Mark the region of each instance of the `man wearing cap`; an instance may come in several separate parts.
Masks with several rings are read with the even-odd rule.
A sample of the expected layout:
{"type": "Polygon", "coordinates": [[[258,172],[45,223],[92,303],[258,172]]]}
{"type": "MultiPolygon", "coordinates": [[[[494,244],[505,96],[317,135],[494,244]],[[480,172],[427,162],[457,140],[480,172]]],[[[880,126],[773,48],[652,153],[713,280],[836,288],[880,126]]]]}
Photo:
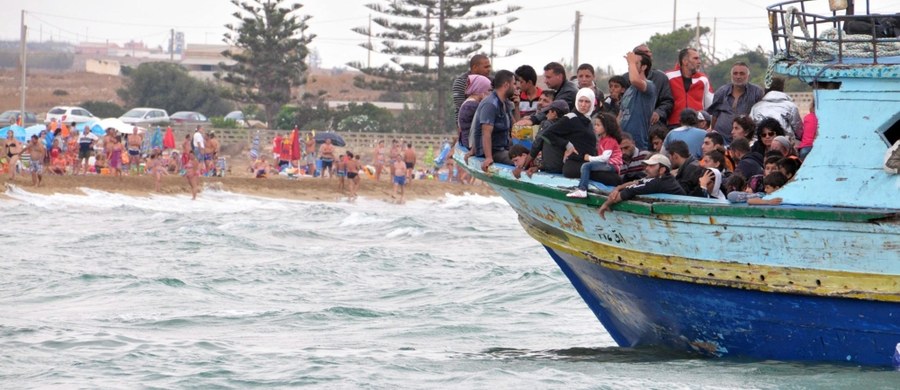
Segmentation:
{"type": "Polygon", "coordinates": [[[644,179],[623,184],[616,187],[609,195],[604,203],[598,210],[598,213],[604,220],[606,211],[615,204],[632,199],[637,195],[658,194],[664,194],[685,195],[684,190],[670,173],[671,168],[671,164],[668,158],[660,154],[656,154],[643,161],[647,175],[644,179]]]}

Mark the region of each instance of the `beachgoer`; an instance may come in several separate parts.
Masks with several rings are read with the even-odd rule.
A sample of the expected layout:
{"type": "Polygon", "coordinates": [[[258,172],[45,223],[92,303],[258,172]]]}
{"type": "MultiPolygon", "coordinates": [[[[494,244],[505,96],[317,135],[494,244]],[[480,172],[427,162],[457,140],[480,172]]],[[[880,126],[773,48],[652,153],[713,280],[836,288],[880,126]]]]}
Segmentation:
{"type": "Polygon", "coordinates": [[[79,166],[83,168],[82,175],[88,174],[88,162],[92,154],[94,145],[99,139],[96,135],[91,132],[88,126],[85,125],[83,133],[78,136],[78,143],[79,147],[78,152],[78,163],[75,165],[73,174],[77,174],[79,166]]]}
{"type": "Polygon", "coordinates": [[[195,200],[199,190],[200,180],[200,163],[193,152],[192,150],[188,157],[188,161],[184,164],[185,176],[191,189],[192,196],[192,200],[195,200]]]}
{"type": "Polygon", "coordinates": [[[14,180],[17,172],[17,165],[20,156],[23,150],[22,144],[14,137],[14,132],[11,130],[7,130],[7,137],[5,143],[5,155],[8,160],[7,163],[7,168],[9,171],[9,180],[14,180]]]}
{"type": "Polygon", "coordinates": [[[351,201],[355,200],[357,196],[357,190],[359,182],[359,172],[360,168],[359,161],[352,152],[347,151],[346,172],[348,183],[348,200],[351,201]]]}
{"type": "Polygon", "coordinates": [[[143,137],[138,134],[138,128],[135,126],[132,130],[132,134],[128,136],[127,140],[128,144],[127,149],[129,157],[129,172],[133,171],[136,175],[138,172],[141,160],[141,149],[143,141],[143,137]]]}
{"type": "Polygon", "coordinates": [[[117,136],[109,141],[111,141],[110,145],[107,149],[107,159],[109,167],[111,171],[110,173],[115,176],[121,178],[122,159],[123,147],[121,143],[121,136],[117,136]]]}
{"type": "Polygon", "coordinates": [[[404,189],[406,184],[407,176],[399,173],[405,172],[405,166],[404,162],[398,160],[394,162],[395,167],[393,171],[399,174],[393,175],[394,197],[399,205],[400,204],[404,203],[404,189]]]}
{"type": "Polygon", "coordinates": [[[416,161],[416,152],[413,147],[412,143],[407,143],[407,147],[403,153],[403,161],[405,165],[406,170],[405,170],[407,178],[411,180],[413,173],[416,161]]]}
{"type": "Polygon", "coordinates": [[[319,151],[319,155],[322,162],[322,176],[330,178],[331,177],[333,162],[335,157],[334,153],[335,149],[330,138],[327,138],[324,143],[320,146],[319,151]]]}
{"type": "Polygon", "coordinates": [[[47,151],[45,146],[36,135],[33,135],[29,144],[25,149],[25,152],[28,152],[32,159],[30,168],[32,176],[33,185],[36,187],[41,184],[43,171],[44,161],[47,151]]]}
{"type": "Polygon", "coordinates": [[[375,178],[376,182],[380,181],[380,177],[383,170],[385,161],[384,150],[384,141],[379,139],[373,152],[373,165],[375,169],[375,178]]]}

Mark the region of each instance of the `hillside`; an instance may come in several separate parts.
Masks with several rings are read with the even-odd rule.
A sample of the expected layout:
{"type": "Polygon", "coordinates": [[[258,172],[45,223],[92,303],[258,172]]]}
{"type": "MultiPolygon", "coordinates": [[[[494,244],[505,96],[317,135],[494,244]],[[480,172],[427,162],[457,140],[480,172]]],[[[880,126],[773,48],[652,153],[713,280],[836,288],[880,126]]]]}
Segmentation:
{"type": "MultiPolygon", "coordinates": [[[[26,109],[35,112],[41,119],[52,106],[65,105],[76,105],[88,100],[107,101],[123,105],[115,91],[124,85],[124,77],[103,75],[81,72],[57,72],[35,71],[29,73],[27,81],[28,91],[26,98],[26,109]],[[54,95],[54,91],[65,91],[66,95],[54,95]]],[[[325,100],[376,101],[382,92],[361,89],[353,86],[353,78],[359,73],[347,71],[315,70],[309,75],[307,84],[300,87],[295,93],[300,96],[305,92],[316,94],[321,90],[326,92],[325,100]]],[[[20,103],[20,81],[18,71],[10,69],[0,69],[0,112],[18,108],[20,103]]]]}

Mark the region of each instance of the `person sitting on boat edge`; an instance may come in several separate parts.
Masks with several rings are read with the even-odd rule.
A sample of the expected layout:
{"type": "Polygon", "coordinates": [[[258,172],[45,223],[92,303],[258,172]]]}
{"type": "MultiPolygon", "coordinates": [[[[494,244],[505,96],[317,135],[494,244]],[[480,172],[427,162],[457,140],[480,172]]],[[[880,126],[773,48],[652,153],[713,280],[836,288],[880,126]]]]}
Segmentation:
{"type": "Polygon", "coordinates": [[[483,99],[490,93],[491,87],[491,80],[484,76],[474,74],[468,76],[468,85],[466,89],[466,99],[458,109],[458,135],[460,144],[467,148],[471,148],[471,144],[470,140],[472,124],[477,115],[477,109],[483,99]]]}
{"type": "Polygon", "coordinates": [[[563,172],[563,162],[564,146],[553,145],[545,136],[546,132],[556,126],[563,117],[568,122],[568,104],[562,100],[554,100],[545,112],[545,123],[551,122],[546,128],[542,128],[536,135],[529,154],[526,158],[519,163],[515,164],[516,168],[512,172],[515,178],[519,178],[522,171],[534,163],[542,172],[559,174],[563,172]]]}
{"type": "Polygon", "coordinates": [[[530,178],[539,168],[535,163],[540,159],[535,159],[533,160],[529,159],[529,154],[530,150],[521,144],[514,144],[510,149],[510,157],[517,168],[521,167],[530,178]]]}
{"type": "Polygon", "coordinates": [[[567,195],[567,197],[578,198],[586,198],[589,181],[596,175],[596,180],[606,185],[616,185],[621,183],[619,172],[623,161],[622,154],[619,144],[622,139],[620,130],[614,117],[609,114],[601,113],[594,120],[594,131],[598,138],[597,149],[598,155],[594,156],[588,154],[584,155],[585,162],[581,167],[579,186],[567,195]]]}
{"type": "Polygon", "coordinates": [[[600,217],[604,219],[606,211],[615,204],[632,199],[637,195],[658,194],[662,194],[685,195],[684,190],[671,173],[671,169],[672,165],[668,158],[660,154],[656,154],[643,161],[647,175],[644,179],[623,184],[616,187],[609,195],[604,203],[598,210],[600,217]]]}
{"type": "Polygon", "coordinates": [[[671,164],[673,170],[677,170],[675,178],[682,187],[686,194],[694,196],[702,196],[699,187],[699,179],[703,172],[698,161],[693,158],[686,143],[682,141],[675,141],[669,147],[669,157],[671,164]]]}
{"type": "MultiPolygon", "coordinates": [[[[576,110],[565,115],[556,123],[542,132],[545,148],[547,144],[559,150],[566,150],[562,156],[562,174],[568,178],[575,178],[580,176],[580,168],[584,161],[584,154],[597,155],[597,137],[592,129],[590,116],[595,104],[594,92],[589,88],[583,88],[577,92],[576,105],[576,110]]],[[[544,164],[553,163],[548,160],[550,156],[544,154],[544,164]]]]}
{"type": "Polygon", "coordinates": [[[787,182],[787,178],[780,172],[775,171],[764,177],[764,192],[756,192],[749,186],[743,191],[736,191],[730,192],[727,196],[728,201],[732,203],[742,203],[746,202],[749,205],[779,205],[783,202],[781,198],[762,199],[767,195],[771,194],[784,186],[787,182]]]}
{"type": "MultiPolygon", "coordinates": [[[[536,134],[530,150],[527,154],[518,161],[513,160],[515,168],[513,172],[514,177],[519,178],[522,170],[529,170],[529,176],[537,170],[549,173],[562,173],[563,149],[555,147],[545,140],[543,136],[544,132],[555,123],[564,115],[568,114],[568,104],[562,100],[552,101],[545,111],[546,119],[543,121],[541,130],[536,134]],[[530,170],[531,166],[537,168],[536,170],[530,170]]],[[[511,154],[511,158],[515,156],[511,154]]]]}
{"type": "Polygon", "coordinates": [[[503,164],[512,165],[512,161],[509,159],[510,133],[514,119],[513,112],[514,108],[510,100],[514,91],[514,74],[507,70],[501,70],[496,73],[492,86],[495,90],[478,105],[478,115],[473,123],[475,136],[473,147],[475,156],[484,158],[481,169],[486,172],[491,164],[495,162],[503,164]]]}

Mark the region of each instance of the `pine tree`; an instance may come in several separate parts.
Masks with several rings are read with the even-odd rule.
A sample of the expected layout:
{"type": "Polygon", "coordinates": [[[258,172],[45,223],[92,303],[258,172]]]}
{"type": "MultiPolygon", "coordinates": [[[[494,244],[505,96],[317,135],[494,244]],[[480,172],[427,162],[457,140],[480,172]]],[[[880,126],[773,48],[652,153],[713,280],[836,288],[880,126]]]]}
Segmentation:
{"type": "MultiPolygon", "coordinates": [[[[392,91],[437,91],[438,112],[437,123],[442,127],[446,125],[447,92],[455,74],[449,72],[448,59],[462,65],[470,56],[482,50],[484,42],[491,41],[491,52],[486,54],[493,59],[493,39],[505,36],[511,31],[507,25],[517,19],[508,15],[521,8],[517,6],[510,6],[503,10],[491,10],[484,7],[502,0],[392,0],[385,6],[378,4],[369,4],[365,6],[382,15],[371,20],[385,31],[376,32],[367,27],[353,28],[356,33],[381,39],[380,53],[392,55],[393,67],[386,65],[376,68],[370,68],[359,63],[348,64],[368,75],[377,76],[376,80],[367,82],[361,76],[355,80],[358,87],[392,91]],[[405,62],[404,57],[416,57],[425,59],[422,63],[405,62]],[[432,57],[437,60],[436,66],[431,65],[432,57]],[[507,16],[498,26],[497,20],[507,16]]],[[[360,45],[371,51],[377,50],[368,42],[360,45]]],[[[518,50],[512,50],[503,55],[514,55],[518,50]]]]}
{"type": "Polygon", "coordinates": [[[308,15],[300,16],[295,13],[303,6],[297,2],[283,7],[284,0],[259,0],[247,1],[231,0],[241,11],[232,14],[241,22],[237,25],[225,25],[231,32],[224,34],[224,41],[236,48],[223,51],[222,55],[235,61],[234,65],[219,64],[225,73],[216,76],[233,85],[232,97],[240,101],[264,105],[267,123],[272,124],[282,105],[291,100],[291,88],[305,83],[305,73],[307,69],[306,58],[309,52],[307,47],[315,36],[306,34],[308,15]]]}

